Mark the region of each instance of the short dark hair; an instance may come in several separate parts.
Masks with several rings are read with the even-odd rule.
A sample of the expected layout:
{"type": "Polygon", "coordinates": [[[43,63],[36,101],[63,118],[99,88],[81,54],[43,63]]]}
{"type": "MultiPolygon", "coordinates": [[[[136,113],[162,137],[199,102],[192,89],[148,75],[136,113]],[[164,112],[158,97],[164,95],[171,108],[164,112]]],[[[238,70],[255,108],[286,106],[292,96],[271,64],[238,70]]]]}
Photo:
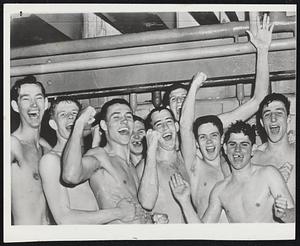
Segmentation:
{"type": "Polygon", "coordinates": [[[287,97],[282,94],[278,93],[270,93],[272,94],[268,94],[261,102],[259,106],[259,108],[257,114],[258,118],[262,119],[263,110],[265,106],[270,104],[271,102],[275,101],[279,101],[283,103],[286,109],[287,115],[291,114],[290,113],[290,102],[287,97]]]}
{"type": "Polygon", "coordinates": [[[46,96],[45,89],[42,83],[36,80],[36,77],[32,75],[29,75],[21,79],[17,80],[13,86],[10,91],[11,100],[13,100],[17,101],[17,100],[19,96],[19,92],[22,85],[27,84],[34,84],[40,86],[41,90],[42,93],[45,98],[46,96]]]}
{"type": "Polygon", "coordinates": [[[133,115],[133,119],[134,123],[136,121],[138,121],[144,124],[145,126],[145,120],[142,118],[136,115],[133,115]]]}
{"type": "Polygon", "coordinates": [[[130,104],[125,99],[121,98],[115,98],[105,103],[104,104],[102,107],[100,112],[99,115],[98,120],[99,120],[98,124],[101,120],[107,120],[107,112],[109,107],[115,104],[123,104],[127,105],[131,110],[130,104]]]}
{"type": "Polygon", "coordinates": [[[206,115],[204,116],[199,117],[194,121],[193,128],[193,132],[196,139],[198,139],[198,128],[202,125],[207,123],[211,123],[217,127],[221,137],[223,134],[223,124],[219,117],[215,115],[206,115]]]}
{"type": "Polygon", "coordinates": [[[174,121],[175,121],[175,119],[174,115],[172,111],[166,107],[162,106],[155,108],[151,110],[151,111],[147,116],[145,120],[145,124],[146,130],[151,129],[153,129],[152,121],[151,117],[153,113],[158,111],[159,112],[163,110],[167,110],[171,115],[174,121]]]}
{"type": "Polygon", "coordinates": [[[76,104],[78,106],[79,110],[80,111],[82,107],[82,106],[79,102],[79,101],[72,97],[68,96],[60,96],[55,98],[51,101],[51,105],[49,109],[50,118],[53,119],[53,118],[55,114],[55,110],[57,106],[60,102],[72,102],[76,104]]]}
{"type": "Polygon", "coordinates": [[[179,88],[186,90],[188,93],[188,86],[181,83],[175,83],[171,85],[172,86],[167,87],[166,91],[163,97],[163,101],[162,102],[165,107],[169,105],[169,99],[170,99],[169,97],[172,91],[176,90],[177,89],[181,89],[179,88]]]}
{"type": "Polygon", "coordinates": [[[224,138],[224,142],[226,145],[228,141],[231,133],[242,133],[246,136],[248,136],[250,140],[252,145],[255,143],[256,138],[255,129],[255,125],[251,126],[251,125],[240,120],[230,125],[230,126],[226,132],[225,133],[224,138]]]}

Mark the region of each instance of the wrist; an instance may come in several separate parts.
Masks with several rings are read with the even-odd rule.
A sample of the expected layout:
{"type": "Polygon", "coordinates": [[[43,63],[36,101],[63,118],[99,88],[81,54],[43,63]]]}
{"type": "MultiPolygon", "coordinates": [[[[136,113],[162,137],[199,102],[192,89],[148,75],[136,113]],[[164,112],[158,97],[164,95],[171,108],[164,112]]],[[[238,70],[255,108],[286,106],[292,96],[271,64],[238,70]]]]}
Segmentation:
{"type": "Polygon", "coordinates": [[[260,54],[267,55],[269,51],[269,47],[258,47],[257,49],[257,53],[260,54]]]}

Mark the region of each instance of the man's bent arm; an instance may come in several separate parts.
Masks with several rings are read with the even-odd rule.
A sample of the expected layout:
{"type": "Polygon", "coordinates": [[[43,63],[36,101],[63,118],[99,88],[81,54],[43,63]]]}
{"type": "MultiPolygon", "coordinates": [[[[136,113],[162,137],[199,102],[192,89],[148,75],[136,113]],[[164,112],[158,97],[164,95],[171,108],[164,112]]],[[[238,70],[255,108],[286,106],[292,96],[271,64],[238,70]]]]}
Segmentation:
{"type": "Polygon", "coordinates": [[[267,22],[267,17],[265,16],[263,21],[265,26],[263,28],[259,27],[258,34],[254,37],[250,32],[251,41],[256,48],[257,52],[256,70],[255,89],[253,97],[249,101],[232,111],[219,115],[220,120],[221,119],[224,128],[228,128],[230,124],[238,120],[246,120],[252,116],[258,109],[260,103],[263,99],[268,93],[269,85],[269,75],[268,56],[268,52],[272,37],[273,24],[270,28],[267,22]]]}
{"type": "Polygon", "coordinates": [[[40,161],[40,165],[39,169],[41,177],[43,189],[50,209],[57,224],[102,224],[111,222],[115,220],[120,219],[124,216],[120,208],[90,211],[74,209],[70,209],[70,202],[68,193],[67,188],[63,186],[60,182],[60,157],[49,154],[44,156],[40,161]]]}
{"type": "Polygon", "coordinates": [[[190,224],[191,223],[203,223],[200,219],[195,211],[193,206],[192,205],[191,200],[187,200],[189,201],[182,202],[180,203],[186,222],[190,224]]]}
{"type": "Polygon", "coordinates": [[[220,184],[217,183],[213,189],[210,194],[208,207],[207,208],[204,214],[201,219],[203,222],[204,223],[218,223],[222,210],[221,202],[219,198],[219,193],[221,192],[221,188],[220,184]]]}
{"type": "Polygon", "coordinates": [[[195,105],[196,95],[197,91],[205,80],[206,76],[202,73],[197,73],[193,79],[192,83],[182,108],[182,114],[180,120],[180,126],[181,146],[181,150],[187,170],[189,174],[193,172],[196,158],[196,142],[195,137],[193,133],[193,126],[195,115],[195,105]]]}
{"type": "Polygon", "coordinates": [[[64,181],[68,183],[77,184],[90,178],[90,177],[97,168],[98,162],[95,157],[91,156],[82,157],[81,140],[84,127],[84,123],[78,120],[75,123],[73,131],[67,143],[62,157],[63,163],[62,176],[64,181]]]}
{"type": "MultiPolygon", "coordinates": [[[[138,193],[138,198],[140,202],[143,207],[144,208],[148,210],[152,210],[157,200],[159,190],[159,186],[158,175],[156,159],[157,143],[156,144],[152,144],[148,145],[146,164],[144,165],[143,172],[141,177],[140,182],[138,193]]],[[[138,168],[140,169],[141,165],[141,163],[140,163],[138,168]]],[[[140,174],[140,170],[138,170],[139,172],[140,174]]]]}

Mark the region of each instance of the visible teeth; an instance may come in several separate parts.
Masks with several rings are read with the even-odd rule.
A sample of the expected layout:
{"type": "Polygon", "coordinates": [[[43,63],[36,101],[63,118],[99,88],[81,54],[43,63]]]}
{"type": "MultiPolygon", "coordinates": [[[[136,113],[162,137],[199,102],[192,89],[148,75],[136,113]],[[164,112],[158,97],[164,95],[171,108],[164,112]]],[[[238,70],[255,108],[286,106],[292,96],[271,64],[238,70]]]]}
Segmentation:
{"type": "Polygon", "coordinates": [[[171,133],[167,133],[163,135],[163,138],[166,140],[171,140],[172,136],[172,134],[171,133]]]}
{"type": "Polygon", "coordinates": [[[29,117],[34,118],[35,118],[39,117],[39,112],[28,112],[29,117]]]}
{"type": "Polygon", "coordinates": [[[208,147],[206,148],[207,152],[212,153],[210,152],[214,152],[215,148],[216,147],[208,147]]]}
{"type": "Polygon", "coordinates": [[[140,146],[142,144],[141,141],[135,141],[131,143],[135,146],[140,146]]]}
{"type": "Polygon", "coordinates": [[[280,130],[280,127],[278,126],[271,126],[270,129],[271,133],[274,134],[278,134],[280,130]]]}
{"type": "Polygon", "coordinates": [[[129,133],[129,129],[127,128],[121,128],[118,132],[122,135],[128,135],[129,133]]]}

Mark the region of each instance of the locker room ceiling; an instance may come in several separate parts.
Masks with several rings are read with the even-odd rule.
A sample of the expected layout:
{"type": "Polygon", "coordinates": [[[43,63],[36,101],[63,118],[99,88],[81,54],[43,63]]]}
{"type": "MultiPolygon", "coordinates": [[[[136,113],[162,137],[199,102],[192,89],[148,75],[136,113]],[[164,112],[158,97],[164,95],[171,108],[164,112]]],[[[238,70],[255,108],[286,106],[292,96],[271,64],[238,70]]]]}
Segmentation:
{"type": "MultiPolygon", "coordinates": [[[[150,13],[90,13],[96,18],[100,18],[112,29],[114,29],[114,34],[119,34],[136,33],[159,30],[170,29],[181,27],[206,25],[224,23],[235,21],[244,21],[249,19],[247,12],[190,12],[183,13],[167,12],[159,13],[152,12],[150,13]]],[[[11,26],[11,48],[21,47],[63,41],[83,39],[82,33],[84,22],[83,14],[20,14],[12,17],[11,26]]]]}

